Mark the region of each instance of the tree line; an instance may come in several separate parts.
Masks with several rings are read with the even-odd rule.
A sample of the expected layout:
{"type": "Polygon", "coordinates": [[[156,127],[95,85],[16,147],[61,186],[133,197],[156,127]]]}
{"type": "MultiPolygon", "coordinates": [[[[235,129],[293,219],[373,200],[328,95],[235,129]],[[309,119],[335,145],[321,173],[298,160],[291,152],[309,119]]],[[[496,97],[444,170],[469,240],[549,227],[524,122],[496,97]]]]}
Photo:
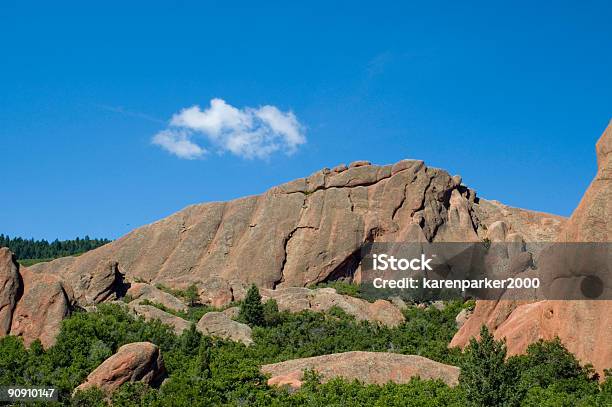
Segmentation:
{"type": "Polygon", "coordinates": [[[61,241],[57,239],[51,242],[44,239],[40,240],[26,239],[19,237],[11,237],[0,233],[0,247],[8,247],[15,255],[19,259],[49,259],[79,254],[94,249],[110,242],[110,239],[93,239],[86,235],[85,237],[61,241]]]}

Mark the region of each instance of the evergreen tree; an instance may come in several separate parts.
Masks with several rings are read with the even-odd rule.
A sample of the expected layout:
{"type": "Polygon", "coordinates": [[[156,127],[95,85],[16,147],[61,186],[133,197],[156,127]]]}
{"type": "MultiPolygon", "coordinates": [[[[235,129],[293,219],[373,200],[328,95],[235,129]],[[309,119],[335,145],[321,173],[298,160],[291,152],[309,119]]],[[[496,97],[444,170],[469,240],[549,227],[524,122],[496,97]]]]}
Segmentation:
{"type": "Polygon", "coordinates": [[[511,404],[512,395],[511,386],[514,381],[505,361],[507,350],[504,341],[496,341],[486,326],[483,325],[480,332],[480,341],[471,339],[464,356],[459,379],[460,385],[464,390],[468,401],[475,406],[502,406],[511,404]]]}
{"type": "Polygon", "coordinates": [[[196,305],[196,304],[199,300],[198,288],[195,284],[191,284],[185,291],[184,296],[185,300],[187,301],[189,306],[192,307],[196,305]]]}
{"type": "Polygon", "coordinates": [[[69,240],[61,241],[57,239],[50,243],[46,240],[24,239],[20,237],[12,238],[8,235],[0,234],[0,247],[8,247],[15,255],[19,259],[50,259],[73,255],[77,255],[96,248],[110,242],[108,239],[90,239],[88,235],[83,239],[77,238],[73,240],[69,240]]]}
{"type": "Polygon", "coordinates": [[[253,284],[248,291],[245,299],[240,308],[239,318],[249,324],[256,326],[261,326],[265,325],[264,311],[264,307],[261,301],[261,297],[257,286],[253,284]]]}

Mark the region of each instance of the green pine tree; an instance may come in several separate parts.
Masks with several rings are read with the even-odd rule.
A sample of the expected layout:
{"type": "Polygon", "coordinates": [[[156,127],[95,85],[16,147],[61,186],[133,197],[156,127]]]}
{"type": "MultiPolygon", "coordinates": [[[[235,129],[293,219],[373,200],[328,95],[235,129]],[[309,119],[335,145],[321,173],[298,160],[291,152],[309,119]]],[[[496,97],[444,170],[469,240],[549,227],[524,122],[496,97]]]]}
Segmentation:
{"type": "Polygon", "coordinates": [[[264,307],[261,301],[261,297],[257,286],[253,284],[248,291],[245,299],[240,308],[239,318],[250,325],[259,326],[265,325],[264,311],[264,307]]]}
{"type": "Polygon", "coordinates": [[[507,351],[505,343],[501,341],[496,341],[486,326],[483,325],[480,332],[480,340],[471,339],[470,343],[466,349],[461,369],[459,380],[461,386],[464,390],[468,401],[474,406],[502,406],[511,404],[512,394],[512,374],[505,362],[507,351]]]}

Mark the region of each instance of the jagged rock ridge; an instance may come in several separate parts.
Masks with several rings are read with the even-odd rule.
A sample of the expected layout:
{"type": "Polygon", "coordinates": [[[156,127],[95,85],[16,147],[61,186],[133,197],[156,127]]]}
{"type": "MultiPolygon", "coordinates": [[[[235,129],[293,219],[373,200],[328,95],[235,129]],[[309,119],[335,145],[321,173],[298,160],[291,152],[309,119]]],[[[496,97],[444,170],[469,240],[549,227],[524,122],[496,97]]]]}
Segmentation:
{"type": "Polygon", "coordinates": [[[508,207],[498,203],[476,198],[475,192],[462,184],[459,176],[451,177],[446,171],[428,167],[420,160],[405,160],[392,165],[378,166],[363,162],[322,170],[310,176],[275,187],[263,194],[230,201],[194,205],[164,219],[137,229],[118,240],[78,257],[69,257],[33,266],[32,271],[56,273],[72,284],[77,302],[82,305],[96,301],[98,297],[111,298],[109,287],[122,287],[120,280],[159,283],[180,288],[194,282],[206,287],[210,279],[226,281],[221,302],[228,302],[244,291],[244,283],[254,283],[266,288],[308,285],[340,278],[354,279],[360,270],[356,254],[367,241],[477,241],[486,236],[483,226],[503,217],[514,231],[529,239],[550,239],[565,221],[560,217],[508,207]],[[95,278],[100,268],[106,270],[104,278],[95,278]]]}

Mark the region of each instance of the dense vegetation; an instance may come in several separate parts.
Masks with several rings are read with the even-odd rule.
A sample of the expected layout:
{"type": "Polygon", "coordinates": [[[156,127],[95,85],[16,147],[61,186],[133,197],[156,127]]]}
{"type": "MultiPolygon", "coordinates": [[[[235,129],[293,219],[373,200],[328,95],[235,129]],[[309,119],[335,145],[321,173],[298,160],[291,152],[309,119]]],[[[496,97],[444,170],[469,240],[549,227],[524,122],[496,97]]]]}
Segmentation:
{"type": "Polygon", "coordinates": [[[26,259],[47,260],[67,256],[80,254],[99,247],[111,241],[107,239],[92,239],[88,236],[71,240],[55,240],[51,242],[44,240],[24,239],[20,237],[12,238],[7,235],[0,234],[0,247],[8,247],[15,255],[20,260],[26,259]]]}
{"type": "Polygon", "coordinates": [[[526,355],[505,359],[505,346],[483,329],[481,342],[473,341],[464,354],[446,347],[455,330],[454,317],[463,304],[453,302],[442,310],[410,308],[406,311],[407,322],[396,328],[387,328],[365,322],[358,322],[337,308],[326,314],[307,312],[295,314],[280,312],[272,300],[259,308],[254,302],[258,294],[252,292],[241,310],[241,318],[252,320],[254,345],[247,347],[241,344],[202,336],[194,327],[178,336],[158,321],[148,322],[133,317],[121,306],[113,304],[99,306],[96,312],[74,314],[64,321],[56,345],[46,351],[36,342],[27,351],[19,339],[12,337],[0,338],[0,384],[48,385],[60,388],[61,402],[66,405],[91,406],[106,405],[103,394],[95,389],[71,397],[71,392],[96,367],[126,342],[149,341],[161,346],[169,379],[157,390],[141,384],[125,384],[112,397],[112,404],[122,406],[208,406],[212,405],[339,406],[409,406],[468,405],[585,406],[609,405],[612,400],[612,377],[600,386],[590,370],[579,365],[575,359],[558,341],[537,343],[531,346],[526,355]],[[294,358],[312,356],[349,350],[388,351],[422,355],[442,362],[462,365],[460,385],[452,389],[440,381],[413,380],[406,384],[366,385],[338,379],[322,384],[314,372],[307,372],[305,384],[298,392],[268,387],[259,369],[260,365],[294,358]]]}

